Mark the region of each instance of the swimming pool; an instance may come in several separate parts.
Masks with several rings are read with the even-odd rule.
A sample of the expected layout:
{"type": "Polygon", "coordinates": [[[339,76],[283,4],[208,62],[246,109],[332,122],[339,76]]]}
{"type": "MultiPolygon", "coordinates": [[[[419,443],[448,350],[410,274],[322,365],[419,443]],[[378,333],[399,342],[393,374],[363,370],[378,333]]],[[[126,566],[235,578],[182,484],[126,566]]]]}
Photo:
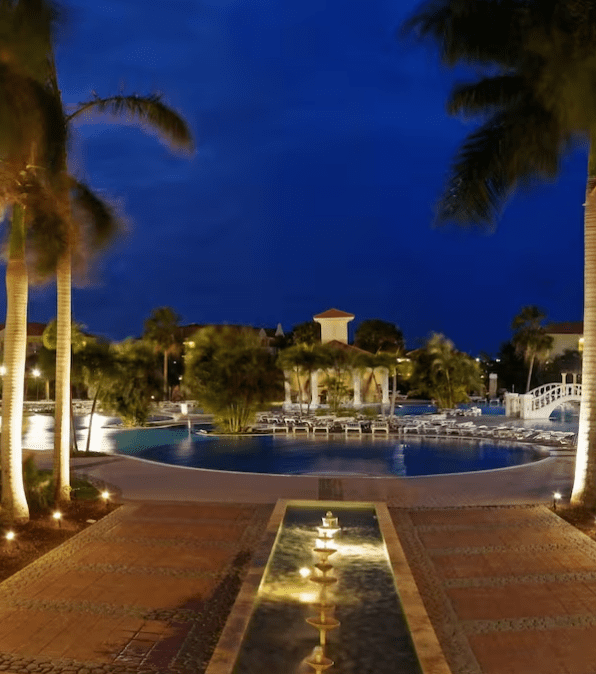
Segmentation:
{"type": "Polygon", "coordinates": [[[405,439],[382,439],[365,436],[357,438],[295,438],[275,436],[247,437],[196,435],[183,427],[122,432],[118,435],[116,451],[121,454],[165,464],[214,470],[268,474],[297,475],[324,475],[416,476],[486,470],[520,465],[545,458],[548,454],[539,448],[518,444],[505,444],[494,440],[442,439],[409,438],[405,439]]]}

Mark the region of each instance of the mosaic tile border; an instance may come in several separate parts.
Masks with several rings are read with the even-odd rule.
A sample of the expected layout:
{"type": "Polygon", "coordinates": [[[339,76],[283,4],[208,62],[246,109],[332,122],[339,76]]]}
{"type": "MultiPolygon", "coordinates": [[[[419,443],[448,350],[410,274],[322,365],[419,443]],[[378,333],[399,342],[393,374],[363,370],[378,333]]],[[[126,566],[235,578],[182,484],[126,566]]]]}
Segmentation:
{"type": "Polygon", "coordinates": [[[418,536],[408,510],[400,508],[389,508],[390,515],[427,611],[447,660],[454,674],[482,674],[482,671],[472,651],[465,634],[447,596],[444,591],[440,580],[418,536]]]}

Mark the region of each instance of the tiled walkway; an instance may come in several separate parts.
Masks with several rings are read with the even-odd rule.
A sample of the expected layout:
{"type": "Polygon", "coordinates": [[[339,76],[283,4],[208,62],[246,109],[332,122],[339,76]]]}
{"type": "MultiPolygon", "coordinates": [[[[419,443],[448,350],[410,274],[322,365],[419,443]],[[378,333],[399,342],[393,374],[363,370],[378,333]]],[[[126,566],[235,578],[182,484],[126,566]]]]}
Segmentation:
{"type": "Polygon", "coordinates": [[[237,593],[252,550],[260,538],[271,510],[269,506],[222,504],[157,504],[143,502],[124,506],[0,585],[0,671],[47,674],[103,674],[109,672],[120,674],[162,671],[191,674],[202,670],[213,643],[205,643],[204,635],[223,625],[237,593]]]}
{"type": "Polygon", "coordinates": [[[392,509],[392,518],[438,636],[454,674],[593,674],[596,670],[596,543],[565,523],[543,506],[400,510],[392,509]]]}

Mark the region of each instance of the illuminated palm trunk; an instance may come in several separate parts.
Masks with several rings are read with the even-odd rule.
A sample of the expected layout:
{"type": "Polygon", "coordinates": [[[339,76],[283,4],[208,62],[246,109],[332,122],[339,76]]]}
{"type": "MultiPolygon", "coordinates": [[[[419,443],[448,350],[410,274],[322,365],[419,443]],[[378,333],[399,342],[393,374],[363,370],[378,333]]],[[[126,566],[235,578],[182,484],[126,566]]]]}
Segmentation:
{"type": "Polygon", "coordinates": [[[6,368],[2,391],[2,429],[0,447],[2,478],[2,519],[6,522],[26,522],[29,518],[29,511],[24,489],[22,471],[22,428],[24,384],[27,338],[28,275],[25,260],[25,213],[22,206],[14,206],[11,226],[9,259],[6,272],[7,303],[4,348],[4,364],[6,368]]]}
{"type": "Polygon", "coordinates": [[[57,333],[56,356],[56,400],[53,474],[55,483],[55,495],[56,503],[63,503],[70,500],[70,383],[71,355],[71,264],[70,249],[60,256],[57,268],[57,333]]]}
{"type": "Polygon", "coordinates": [[[584,342],[582,366],[582,390],[574,482],[571,502],[591,507],[596,506],[596,193],[596,152],[593,144],[591,144],[588,169],[588,176],[584,217],[585,239],[584,284],[584,342]]]}

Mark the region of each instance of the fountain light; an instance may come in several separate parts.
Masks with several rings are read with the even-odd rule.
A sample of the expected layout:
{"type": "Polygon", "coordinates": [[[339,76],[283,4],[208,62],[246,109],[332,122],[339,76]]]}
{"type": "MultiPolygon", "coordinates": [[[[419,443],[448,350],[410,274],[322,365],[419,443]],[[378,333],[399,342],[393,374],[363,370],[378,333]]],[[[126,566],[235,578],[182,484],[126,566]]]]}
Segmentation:
{"type": "Polygon", "coordinates": [[[326,644],[326,635],[328,631],[337,628],[341,623],[331,615],[336,605],[328,601],[327,588],[336,583],[338,579],[328,574],[333,569],[333,565],[328,562],[328,558],[335,552],[333,537],[339,530],[338,521],[329,510],[322,519],[323,525],[317,528],[319,537],[316,539],[314,551],[320,560],[314,565],[316,570],[310,577],[311,581],[319,585],[319,593],[315,605],[319,611],[318,615],[307,618],[306,622],[319,631],[319,646],[315,647],[311,655],[303,661],[314,669],[315,673],[318,674],[333,665],[333,661],[326,658],[324,648],[326,644]]]}
{"type": "Polygon", "coordinates": [[[557,506],[557,502],[562,498],[562,496],[560,492],[554,492],[553,497],[553,510],[556,510],[557,506]]]}
{"type": "Polygon", "coordinates": [[[315,646],[310,656],[304,662],[314,668],[316,674],[319,674],[333,665],[333,661],[326,657],[322,646],[315,646]]]}
{"type": "Polygon", "coordinates": [[[306,567],[302,567],[299,571],[299,574],[302,578],[306,578],[310,576],[311,575],[311,571],[310,569],[306,567]]]}

